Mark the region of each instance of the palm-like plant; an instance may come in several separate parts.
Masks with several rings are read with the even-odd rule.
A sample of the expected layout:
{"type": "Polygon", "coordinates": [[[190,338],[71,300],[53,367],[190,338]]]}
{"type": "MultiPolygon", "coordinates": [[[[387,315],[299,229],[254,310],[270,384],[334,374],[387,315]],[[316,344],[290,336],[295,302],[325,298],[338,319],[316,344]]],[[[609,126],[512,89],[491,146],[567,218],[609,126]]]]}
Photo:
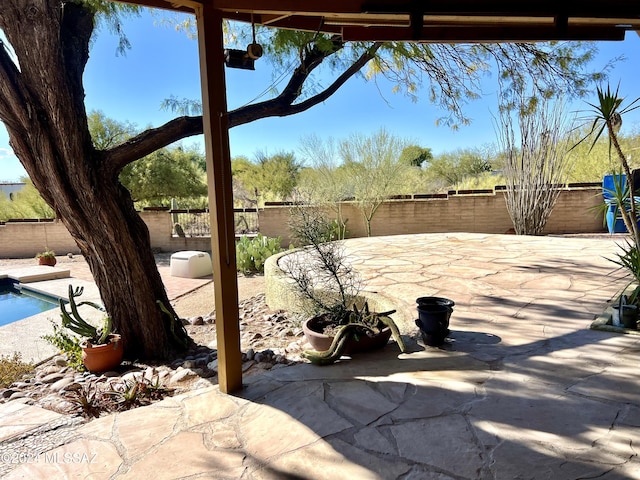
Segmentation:
{"type": "Polygon", "coordinates": [[[587,103],[593,108],[594,115],[590,131],[579,143],[593,136],[592,150],[606,129],[608,134],[610,151],[614,149],[626,176],[629,203],[629,209],[627,209],[624,202],[619,203],[622,217],[627,229],[633,236],[633,243],[636,249],[640,246],[640,230],[637,224],[637,213],[633,180],[629,164],[622,150],[618,140],[617,134],[622,124],[622,115],[640,107],[638,98],[623,108],[624,98],[619,97],[619,84],[614,93],[608,84],[605,90],[599,87],[597,88],[598,104],[587,103]]]}

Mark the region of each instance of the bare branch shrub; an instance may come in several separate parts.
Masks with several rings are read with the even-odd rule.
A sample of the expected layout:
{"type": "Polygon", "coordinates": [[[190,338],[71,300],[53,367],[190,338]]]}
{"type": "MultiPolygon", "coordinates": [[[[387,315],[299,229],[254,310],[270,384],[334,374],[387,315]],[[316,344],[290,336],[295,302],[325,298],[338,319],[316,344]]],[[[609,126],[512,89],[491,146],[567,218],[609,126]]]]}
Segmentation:
{"type": "Polygon", "coordinates": [[[361,288],[361,279],[346,258],[342,241],[331,241],[333,228],[324,211],[318,206],[306,204],[297,204],[292,207],[289,227],[293,237],[301,245],[306,246],[299,252],[286,256],[282,265],[283,270],[294,282],[297,289],[305,300],[303,307],[309,315],[326,312],[338,317],[346,314],[350,309],[361,288]]]}
{"type": "Polygon", "coordinates": [[[569,159],[568,153],[571,148],[570,126],[563,112],[563,105],[561,101],[545,100],[533,110],[523,97],[519,110],[501,110],[499,140],[505,153],[504,175],[506,183],[506,198],[507,208],[514,226],[515,233],[519,235],[542,235],[543,231],[560,193],[560,186],[566,182],[569,159]],[[517,133],[514,124],[517,120],[517,133]]]}

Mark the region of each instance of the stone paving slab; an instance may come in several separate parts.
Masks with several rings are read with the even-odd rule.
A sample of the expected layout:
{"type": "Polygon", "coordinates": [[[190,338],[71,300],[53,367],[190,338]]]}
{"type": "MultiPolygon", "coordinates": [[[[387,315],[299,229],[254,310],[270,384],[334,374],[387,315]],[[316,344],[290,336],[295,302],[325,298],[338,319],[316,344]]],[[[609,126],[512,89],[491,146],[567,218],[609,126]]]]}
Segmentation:
{"type": "Polygon", "coordinates": [[[416,295],[442,295],[456,300],[449,341],[440,348],[424,347],[415,331],[405,330],[409,352],[401,354],[394,343],[373,354],[361,354],[327,367],[301,364],[246,378],[243,390],[234,395],[222,395],[216,387],[198,390],[135,410],[103,417],[77,429],[76,436],[49,453],[49,463],[15,465],[6,478],[178,479],[183,478],[244,479],[417,479],[421,480],[554,479],[602,478],[607,480],[640,479],[637,439],[640,426],[640,385],[637,372],[640,337],[590,330],[589,323],[625,283],[597,282],[615,268],[602,256],[616,246],[609,240],[446,234],[352,240],[345,244],[365,277],[376,280],[393,273],[398,283],[384,291],[405,308],[413,309],[416,295]],[[420,271],[437,279],[422,285],[425,275],[400,277],[398,266],[412,257],[420,271]],[[62,463],[66,455],[87,458],[97,452],[94,463],[62,463]]]}
{"type": "Polygon", "coordinates": [[[14,266],[8,266],[0,267],[0,278],[10,278],[19,282],[25,283],[64,278],[68,278],[70,275],[70,270],[65,268],[34,265],[32,266],[22,266],[18,267],[14,266]]]}
{"type": "Polygon", "coordinates": [[[0,442],[4,442],[40,426],[41,425],[60,419],[63,415],[47,410],[17,402],[12,402],[0,405],[0,442]]]}

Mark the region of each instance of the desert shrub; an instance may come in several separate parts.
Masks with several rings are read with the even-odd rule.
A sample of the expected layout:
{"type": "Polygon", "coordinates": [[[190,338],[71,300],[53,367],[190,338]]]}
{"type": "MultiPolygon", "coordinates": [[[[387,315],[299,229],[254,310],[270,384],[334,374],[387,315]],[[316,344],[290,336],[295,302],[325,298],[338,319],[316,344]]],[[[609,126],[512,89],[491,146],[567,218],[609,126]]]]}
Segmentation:
{"type": "Polygon", "coordinates": [[[82,358],[82,350],[79,339],[75,336],[70,334],[67,330],[58,325],[52,321],[53,334],[45,335],[41,337],[51,344],[67,357],[67,361],[69,366],[79,371],[84,371],[84,366],[82,358]]]}
{"type": "Polygon", "coordinates": [[[246,236],[242,236],[236,245],[237,266],[239,271],[245,274],[264,273],[264,264],[267,258],[284,250],[281,247],[281,237],[272,238],[266,237],[259,233],[252,239],[246,236]]]}
{"type": "Polygon", "coordinates": [[[22,378],[26,374],[33,372],[34,364],[23,362],[20,353],[14,352],[13,356],[0,356],[0,388],[6,388],[16,381],[22,378]]]}

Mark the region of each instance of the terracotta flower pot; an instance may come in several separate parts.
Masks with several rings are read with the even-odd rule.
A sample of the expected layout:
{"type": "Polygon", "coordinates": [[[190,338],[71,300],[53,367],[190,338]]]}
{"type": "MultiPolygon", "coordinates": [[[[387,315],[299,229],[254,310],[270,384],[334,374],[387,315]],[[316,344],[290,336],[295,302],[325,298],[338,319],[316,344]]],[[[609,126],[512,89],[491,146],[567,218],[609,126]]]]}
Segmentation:
{"type": "MultiPolygon", "coordinates": [[[[326,320],[324,314],[305,320],[302,325],[305,336],[307,340],[316,351],[325,351],[329,349],[334,337],[322,333],[328,322],[326,320]]],[[[344,353],[346,354],[374,350],[384,347],[388,342],[391,336],[391,331],[387,326],[378,333],[371,335],[361,334],[357,339],[351,338],[347,343],[344,353]]]]}
{"type": "Polygon", "coordinates": [[[55,257],[39,257],[38,260],[38,264],[41,265],[52,266],[52,267],[56,265],[57,261],[55,257]]]}
{"type": "Polygon", "coordinates": [[[83,347],[82,357],[85,368],[91,372],[103,372],[115,369],[121,363],[123,356],[123,345],[120,334],[112,334],[108,336],[109,343],[101,345],[93,345],[89,344],[83,347]]]}

